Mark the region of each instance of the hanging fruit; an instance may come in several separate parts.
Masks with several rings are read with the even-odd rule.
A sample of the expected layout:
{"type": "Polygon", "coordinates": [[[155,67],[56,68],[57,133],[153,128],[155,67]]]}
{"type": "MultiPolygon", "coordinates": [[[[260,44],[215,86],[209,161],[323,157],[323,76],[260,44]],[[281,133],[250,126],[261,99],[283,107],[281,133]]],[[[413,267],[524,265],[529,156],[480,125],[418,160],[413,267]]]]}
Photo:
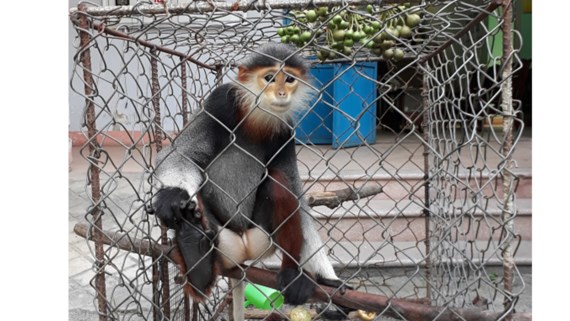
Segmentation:
{"type": "Polygon", "coordinates": [[[278,29],[277,33],[283,43],[291,43],[299,47],[309,44],[318,45],[317,58],[322,61],[335,59],[339,57],[348,56],[356,52],[367,51],[375,55],[380,56],[387,60],[398,61],[405,57],[406,46],[401,46],[415,37],[415,29],[421,24],[420,9],[412,8],[409,3],[386,8],[370,4],[363,7],[351,7],[345,9],[321,7],[312,9],[291,12],[291,24],[278,29]]]}

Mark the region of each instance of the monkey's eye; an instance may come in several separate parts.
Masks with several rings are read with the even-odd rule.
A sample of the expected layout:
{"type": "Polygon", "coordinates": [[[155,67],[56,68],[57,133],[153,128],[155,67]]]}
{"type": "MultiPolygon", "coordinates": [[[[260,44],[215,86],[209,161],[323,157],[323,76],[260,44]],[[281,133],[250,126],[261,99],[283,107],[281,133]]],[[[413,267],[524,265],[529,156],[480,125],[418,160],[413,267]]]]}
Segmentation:
{"type": "Polygon", "coordinates": [[[268,74],[264,76],[265,81],[269,82],[273,82],[275,81],[274,79],[274,75],[272,74],[268,74]]]}
{"type": "Polygon", "coordinates": [[[296,79],[295,78],[291,76],[287,76],[286,81],[287,83],[291,83],[295,82],[296,79]]]}

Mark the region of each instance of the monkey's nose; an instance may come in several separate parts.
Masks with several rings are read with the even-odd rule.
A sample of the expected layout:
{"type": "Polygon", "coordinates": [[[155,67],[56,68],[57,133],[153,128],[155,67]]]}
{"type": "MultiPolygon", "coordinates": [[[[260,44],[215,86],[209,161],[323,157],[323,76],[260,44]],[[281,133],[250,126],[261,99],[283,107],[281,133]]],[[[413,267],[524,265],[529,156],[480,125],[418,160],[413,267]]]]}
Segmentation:
{"type": "Polygon", "coordinates": [[[281,97],[286,97],[286,95],[285,91],[278,91],[278,96],[281,97]]]}

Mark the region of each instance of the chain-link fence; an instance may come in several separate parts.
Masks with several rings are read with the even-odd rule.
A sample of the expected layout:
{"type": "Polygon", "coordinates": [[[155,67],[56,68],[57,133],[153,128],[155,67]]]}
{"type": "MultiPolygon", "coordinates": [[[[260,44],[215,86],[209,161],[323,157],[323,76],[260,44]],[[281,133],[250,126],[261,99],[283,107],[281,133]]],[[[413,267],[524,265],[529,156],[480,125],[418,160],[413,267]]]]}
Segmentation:
{"type": "MultiPolygon", "coordinates": [[[[377,321],[389,317],[407,320],[475,320],[526,319],[529,315],[514,312],[520,291],[513,291],[513,284],[521,281],[514,258],[522,237],[515,232],[517,178],[513,153],[523,129],[520,101],[513,100],[513,76],[523,65],[517,54],[521,38],[512,26],[512,1],[323,1],[167,1],[160,3],[130,1],[131,5],[112,7],[83,3],[71,9],[70,18],[77,33],[71,85],[72,108],[83,111],[79,117],[85,142],[80,153],[90,165],[85,186],[90,196],[83,223],[74,227],[77,234],[84,236],[96,263],[92,284],[100,320],[229,320],[232,301],[228,277],[221,277],[205,303],[194,303],[182,290],[183,281],[169,256],[172,244],[164,228],[148,210],[159,185],[154,175],[156,153],[173,142],[195,114],[201,113],[205,98],[220,84],[235,81],[237,63],[264,42],[288,42],[312,62],[312,83],[318,92],[307,110],[297,116],[295,126],[298,167],[312,215],[337,274],[353,288],[344,299],[324,294],[316,300],[375,313],[377,321]]],[[[251,263],[258,268],[272,271],[279,266],[277,257],[251,263]]],[[[249,281],[263,284],[263,271],[247,267],[249,281]]],[[[247,310],[246,318],[266,319],[272,311],[247,310]]]]}

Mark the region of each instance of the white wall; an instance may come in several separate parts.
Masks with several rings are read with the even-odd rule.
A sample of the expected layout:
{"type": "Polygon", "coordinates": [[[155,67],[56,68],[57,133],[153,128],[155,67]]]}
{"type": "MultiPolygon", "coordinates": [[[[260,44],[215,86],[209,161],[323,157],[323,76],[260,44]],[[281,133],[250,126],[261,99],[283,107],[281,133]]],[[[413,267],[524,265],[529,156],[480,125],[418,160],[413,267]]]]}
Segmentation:
{"type": "MultiPolygon", "coordinates": [[[[121,121],[128,130],[143,130],[154,116],[153,106],[150,102],[151,94],[151,72],[149,52],[148,48],[138,47],[134,43],[103,37],[97,37],[96,45],[90,48],[92,67],[97,93],[94,98],[98,129],[115,130],[125,128],[113,123],[121,121]]],[[[144,33],[145,40],[186,53],[202,49],[195,58],[208,64],[221,63],[226,64],[224,82],[231,81],[235,76],[235,71],[228,67],[242,58],[245,52],[244,46],[254,46],[268,39],[274,31],[272,19],[265,19],[263,28],[259,23],[256,29],[246,23],[239,23],[222,31],[210,22],[208,29],[202,28],[206,21],[205,15],[194,24],[207,39],[201,43],[196,42],[194,29],[182,24],[188,32],[183,29],[176,32],[168,30],[172,25],[161,31],[162,36],[159,40],[152,31],[144,33]]],[[[182,93],[180,71],[178,57],[160,53],[158,70],[161,93],[161,113],[165,130],[175,130],[183,124],[180,112],[182,93]]],[[[70,78],[69,111],[70,131],[81,131],[86,102],[84,96],[83,71],[74,63],[73,59],[79,45],[76,29],[69,23],[69,72],[70,78]]],[[[192,109],[198,108],[201,101],[215,86],[215,74],[210,70],[187,63],[187,97],[192,109]]],[[[256,12],[247,12],[248,17],[254,19],[260,15],[256,12]]],[[[70,7],[77,7],[78,0],[69,0],[70,7]]],[[[236,16],[229,19],[239,20],[236,16]]]]}

